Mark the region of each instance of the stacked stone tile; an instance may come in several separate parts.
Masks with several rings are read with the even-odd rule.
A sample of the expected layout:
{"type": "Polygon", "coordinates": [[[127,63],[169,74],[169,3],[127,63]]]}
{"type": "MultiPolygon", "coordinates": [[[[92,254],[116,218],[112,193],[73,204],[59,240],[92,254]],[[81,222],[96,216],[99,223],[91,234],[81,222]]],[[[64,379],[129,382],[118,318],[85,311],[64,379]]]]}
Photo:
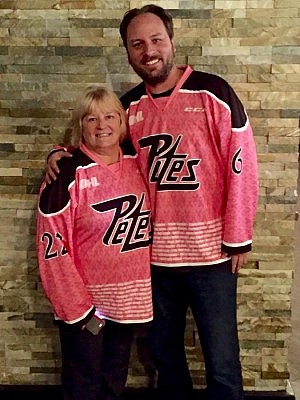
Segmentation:
{"type": "MultiPolygon", "coordinates": [[[[61,0],[0,0],[0,213],[1,219],[0,254],[0,384],[59,384],[60,358],[57,331],[52,322],[52,312],[41,288],[35,251],[35,215],[37,192],[41,181],[45,158],[52,144],[63,143],[74,99],[87,84],[99,83],[110,87],[120,94],[140,81],[128,66],[126,54],[119,37],[118,26],[123,13],[130,8],[139,7],[147,2],[135,0],[112,1],[98,0],[75,1],[61,0]]],[[[188,63],[198,69],[221,75],[231,83],[243,101],[253,125],[259,158],[260,182],[260,203],[255,225],[254,247],[248,266],[240,272],[239,287],[239,329],[245,388],[249,390],[284,390],[289,376],[289,368],[287,362],[288,340],[291,333],[291,291],[293,275],[294,220],[298,163],[300,87],[300,17],[299,0],[205,0],[152,1],[170,10],[174,18],[178,64],[188,63]]],[[[147,348],[147,335],[142,329],[137,332],[128,381],[129,386],[146,386],[155,383],[155,373],[147,348]]],[[[199,350],[197,335],[192,319],[189,314],[186,336],[188,358],[196,385],[201,388],[205,384],[203,359],[199,350]]]]}

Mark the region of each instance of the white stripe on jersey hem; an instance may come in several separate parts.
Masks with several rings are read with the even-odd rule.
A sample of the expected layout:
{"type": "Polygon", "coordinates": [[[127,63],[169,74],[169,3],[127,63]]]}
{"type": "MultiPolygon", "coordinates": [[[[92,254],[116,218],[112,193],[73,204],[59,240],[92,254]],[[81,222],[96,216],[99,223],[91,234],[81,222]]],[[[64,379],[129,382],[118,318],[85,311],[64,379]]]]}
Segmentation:
{"type": "Polygon", "coordinates": [[[81,321],[82,320],[91,312],[94,307],[95,306],[91,306],[91,308],[84,313],[81,317],[74,320],[68,321],[63,320],[56,315],[54,315],[55,320],[61,321],[61,320],[67,324],[74,324],[81,321]]]}
{"type": "Polygon", "coordinates": [[[231,259],[231,257],[226,257],[221,259],[212,261],[204,262],[188,263],[174,263],[170,264],[155,262],[151,262],[151,265],[155,267],[156,266],[160,266],[169,268],[184,267],[202,266],[219,264],[227,261],[231,259]]]}
{"type": "Polygon", "coordinates": [[[231,243],[223,241],[222,243],[227,246],[230,247],[240,247],[245,246],[249,244],[252,244],[252,240],[249,240],[244,242],[238,243],[231,243]]]}
{"type": "Polygon", "coordinates": [[[122,320],[114,319],[103,316],[102,319],[104,319],[119,323],[123,324],[127,324],[142,323],[151,322],[153,319],[153,317],[145,319],[131,320],[122,320]]]}

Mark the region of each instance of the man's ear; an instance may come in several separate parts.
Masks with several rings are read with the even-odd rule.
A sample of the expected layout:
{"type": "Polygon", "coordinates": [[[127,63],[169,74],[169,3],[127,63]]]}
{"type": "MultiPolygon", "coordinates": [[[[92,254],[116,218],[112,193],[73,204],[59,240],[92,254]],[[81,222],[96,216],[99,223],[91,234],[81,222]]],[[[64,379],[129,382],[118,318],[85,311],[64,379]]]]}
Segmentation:
{"type": "Polygon", "coordinates": [[[172,38],[171,42],[174,54],[176,51],[176,47],[173,39],[172,38]]]}

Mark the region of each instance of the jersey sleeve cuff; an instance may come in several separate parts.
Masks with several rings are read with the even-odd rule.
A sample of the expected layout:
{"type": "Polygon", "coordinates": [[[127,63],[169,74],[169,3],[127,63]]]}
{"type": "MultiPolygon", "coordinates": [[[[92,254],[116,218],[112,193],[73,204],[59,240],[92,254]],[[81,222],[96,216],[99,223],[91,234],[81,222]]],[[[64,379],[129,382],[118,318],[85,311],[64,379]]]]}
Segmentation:
{"type": "Polygon", "coordinates": [[[233,247],[223,244],[222,245],[222,249],[221,247],[222,252],[227,253],[229,256],[239,254],[250,252],[252,249],[252,243],[249,243],[249,244],[242,246],[233,247]]]}

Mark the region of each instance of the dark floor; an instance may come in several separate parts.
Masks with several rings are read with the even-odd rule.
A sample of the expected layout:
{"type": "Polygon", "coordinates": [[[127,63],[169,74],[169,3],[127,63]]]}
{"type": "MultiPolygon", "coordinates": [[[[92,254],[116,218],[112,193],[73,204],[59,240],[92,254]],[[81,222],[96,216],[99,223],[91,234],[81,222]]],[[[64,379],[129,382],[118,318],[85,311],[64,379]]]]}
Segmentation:
{"type": "MultiPolygon", "coordinates": [[[[4,386],[0,387],[0,400],[62,400],[62,395],[59,387],[52,387],[46,389],[45,386],[37,387],[15,387],[15,388],[4,386]]],[[[291,400],[295,400],[295,396],[287,394],[284,390],[284,392],[250,392],[245,394],[245,400],[291,400]]],[[[124,400],[156,400],[157,398],[155,391],[149,391],[134,389],[126,393],[124,400]]],[[[195,395],[194,400],[204,400],[206,399],[204,391],[195,391],[195,395]]]]}

